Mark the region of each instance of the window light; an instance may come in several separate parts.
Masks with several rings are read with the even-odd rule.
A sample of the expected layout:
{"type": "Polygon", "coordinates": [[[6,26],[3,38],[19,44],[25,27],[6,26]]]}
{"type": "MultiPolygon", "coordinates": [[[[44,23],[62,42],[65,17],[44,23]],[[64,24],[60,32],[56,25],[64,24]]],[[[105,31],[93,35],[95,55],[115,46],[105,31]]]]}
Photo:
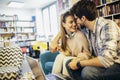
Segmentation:
{"type": "Polygon", "coordinates": [[[8,7],[21,8],[25,5],[24,4],[23,2],[9,2],[8,5],[8,7]]]}

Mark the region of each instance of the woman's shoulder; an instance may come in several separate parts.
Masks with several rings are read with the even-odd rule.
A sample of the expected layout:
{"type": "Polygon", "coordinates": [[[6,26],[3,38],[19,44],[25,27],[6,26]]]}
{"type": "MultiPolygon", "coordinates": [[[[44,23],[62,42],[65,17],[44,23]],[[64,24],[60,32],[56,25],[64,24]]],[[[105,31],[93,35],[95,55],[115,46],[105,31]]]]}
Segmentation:
{"type": "Polygon", "coordinates": [[[76,33],[77,36],[85,36],[83,32],[79,30],[77,30],[76,33]]]}

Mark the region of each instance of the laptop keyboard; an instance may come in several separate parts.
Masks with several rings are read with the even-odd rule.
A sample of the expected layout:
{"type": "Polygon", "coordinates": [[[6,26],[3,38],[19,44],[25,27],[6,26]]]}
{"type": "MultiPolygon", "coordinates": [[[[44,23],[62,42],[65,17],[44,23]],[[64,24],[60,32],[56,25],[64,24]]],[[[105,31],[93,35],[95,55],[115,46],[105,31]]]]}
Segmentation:
{"type": "Polygon", "coordinates": [[[46,78],[49,80],[64,80],[52,74],[48,74],[47,76],[46,74],[46,78]]]}
{"type": "Polygon", "coordinates": [[[62,79],[63,80],[75,80],[69,76],[64,75],[60,73],[56,73],[58,74],[53,74],[56,76],[62,79]]]}

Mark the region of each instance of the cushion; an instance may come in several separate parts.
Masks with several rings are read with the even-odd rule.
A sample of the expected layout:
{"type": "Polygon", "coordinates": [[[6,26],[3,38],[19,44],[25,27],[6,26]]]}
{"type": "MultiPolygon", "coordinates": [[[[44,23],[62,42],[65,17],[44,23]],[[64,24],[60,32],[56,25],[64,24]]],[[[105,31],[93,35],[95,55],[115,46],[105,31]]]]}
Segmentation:
{"type": "Polygon", "coordinates": [[[49,71],[50,72],[51,72],[54,62],[46,62],[45,65],[45,69],[49,71]]]}
{"type": "Polygon", "coordinates": [[[3,66],[16,66],[20,67],[22,63],[22,59],[23,59],[22,53],[20,48],[15,46],[16,47],[0,47],[0,67],[3,66]]]}
{"type": "Polygon", "coordinates": [[[4,67],[0,67],[0,79],[3,80],[16,80],[19,74],[19,70],[18,67],[10,66],[5,67],[4,65],[4,67]]]}
{"type": "Polygon", "coordinates": [[[23,57],[20,47],[16,46],[12,46],[8,47],[0,47],[0,80],[17,80],[18,75],[19,76],[21,69],[20,68],[22,63],[23,57]]]}

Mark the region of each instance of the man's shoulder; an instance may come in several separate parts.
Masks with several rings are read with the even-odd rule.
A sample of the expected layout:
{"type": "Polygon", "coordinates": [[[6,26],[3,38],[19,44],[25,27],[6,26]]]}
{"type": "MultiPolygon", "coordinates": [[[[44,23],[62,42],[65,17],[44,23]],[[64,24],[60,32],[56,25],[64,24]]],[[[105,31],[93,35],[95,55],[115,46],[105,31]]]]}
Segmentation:
{"type": "Polygon", "coordinates": [[[96,27],[99,27],[100,31],[101,30],[114,29],[114,30],[119,28],[117,28],[118,26],[113,20],[107,19],[101,17],[99,18],[98,19],[98,25],[100,25],[96,27]]]}

